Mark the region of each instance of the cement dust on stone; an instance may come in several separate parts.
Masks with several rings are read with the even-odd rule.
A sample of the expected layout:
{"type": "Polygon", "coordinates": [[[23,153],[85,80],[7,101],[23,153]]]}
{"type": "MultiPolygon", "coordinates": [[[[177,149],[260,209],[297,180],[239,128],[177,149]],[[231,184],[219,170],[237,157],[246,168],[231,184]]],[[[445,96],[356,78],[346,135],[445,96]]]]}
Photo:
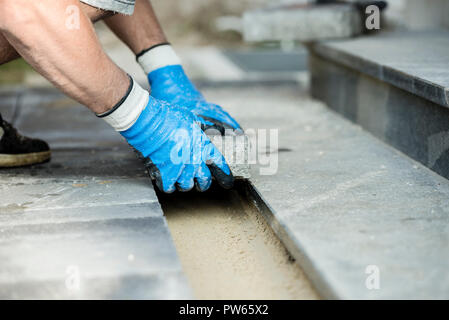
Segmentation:
{"type": "Polygon", "coordinates": [[[193,289],[196,298],[201,299],[317,299],[318,297],[300,268],[291,258],[285,248],[255,208],[235,190],[226,191],[218,187],[212,187],[210,191],[203,193],[195,192],[167,194],[158,194],[184,270],[193,289]]]}

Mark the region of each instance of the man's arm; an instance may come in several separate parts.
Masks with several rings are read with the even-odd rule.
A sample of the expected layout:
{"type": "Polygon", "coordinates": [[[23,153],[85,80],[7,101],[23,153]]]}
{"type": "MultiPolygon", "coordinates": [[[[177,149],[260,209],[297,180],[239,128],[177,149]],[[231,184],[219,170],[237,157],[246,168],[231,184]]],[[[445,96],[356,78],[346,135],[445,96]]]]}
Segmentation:
{"type": "Polygon", "coordinates": [[[4,37],[26,61],[64,93],[85,105],[97,113],[102,113],[113,107],[125,94],[129,86],[129,79],[126,73],[116,66],[104,52],[97,38],[89,18],[82,10],[78,0],[42,0],[38,1],[20,0],[0,0],[0,29],[4,37]],[[68,15],[66,11],[69,6],[79,9],[79,28],[67,28],[68,15]]]}
{"type": "Polygon", "coordinates": [[[222,155],[197,125],[198,119],[192,113],[174,108],[168,103],[156,99],[138,85],[105,54],[95,34],[91,21],[81,9],[78,0],[0,0],[0,30],[5,38],[24,59],[37,71],[67,95],[88,107],[107,122],[127,140],[143,158],[152,178],[154,178],[158,187],[165,192],[172,192],[177,189],[188,192],[195,185],[201,191],[207,190],[211,184],[213,175],[219,184],[227,189],[233,186],[233,176],[222,155]],[[67,25],[67,9],[70,5],[79,11],[79,26],[67,25]]]}
{"type": "Polygon", "coordinates": [[[9,43],[0,31],[0,65],[11,61],[16,59],[20,57],[20,56],[17,52],[9,43]]]}
{"type": "MultiPolygon", "coordinates": [[[[20,56],[14,48],[6,39],[0,31],[0,65],[4,64],[20,57],[20,56]]],[[[115,13],[110,11],[106,11],[99,9],[93,7],[83,3],[80,3],[82,10],[89,18],[92,22],[96,22],[107,17],[115,15],[115,13]]]]}
{"type": "Polygon", "coordinates": [[[240,125],[221,107],[207,101],[201,93],[190,80],[182,67],[181,62],[173,49],[168,43],[163,31],[149,0],[136,0],[134,14],[130,16],[118,15],[105,19],[106,25],[137,55],[138,61],[147,75],[152,91],[152,96],[158,99],[170,102],[192,112],[201,118],[203,129],[212,128],[217,129],[223,133],[227,129],[241,130],[240,125]]]}
{"type": "Polygon", "coordinates": [[[167,42],[167,39],[159,22],[149,0],[136,0],[134,12],[132,16],[118,15],[104,19],[104,21],[113,32],[136,54],[154,45],[167,42]]]}

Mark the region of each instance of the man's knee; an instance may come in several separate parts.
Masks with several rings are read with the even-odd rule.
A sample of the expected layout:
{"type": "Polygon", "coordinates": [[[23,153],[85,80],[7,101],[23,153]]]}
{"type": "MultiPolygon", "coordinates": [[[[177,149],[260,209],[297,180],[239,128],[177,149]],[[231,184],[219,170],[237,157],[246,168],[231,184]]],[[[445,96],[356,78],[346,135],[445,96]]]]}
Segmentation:
{"type": "Polygon", "coordinates": [[[38,9],[38,1],[16,0],[0,0],[0,29],[4,31],[8,31],[12,28],[20,28],[21,25],[28,24],[36,22],[39,18],[38,9]]]}

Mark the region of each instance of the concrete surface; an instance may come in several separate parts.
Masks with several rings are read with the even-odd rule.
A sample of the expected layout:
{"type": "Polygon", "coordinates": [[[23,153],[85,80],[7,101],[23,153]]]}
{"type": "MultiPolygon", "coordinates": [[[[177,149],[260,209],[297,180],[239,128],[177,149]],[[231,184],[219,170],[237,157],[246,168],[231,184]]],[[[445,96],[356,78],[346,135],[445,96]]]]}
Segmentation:
{"type": "MultiPolygon", "coordinates": [[[[221,104],[247,129],[279,129],[279,144],[258,150],[258,155],[272,156],[272,163],[279,159],[277,172],[273,175],[260,175],[260,168],[267,165],[253,166],[251,181],[257,195],[263,198],[268,209],[263,211],[269,223],[303,268],[323,297],[356,298],[448,298],[449,278],[447,270],[449,184],[446,180],[380,142],[356,126],[344,120],[320,103],[308,97],[303,88],[285,82],[263,86],[253,82],[225,82],[202,85],[203,92],[210,100],[221,104]],[[369,290],[366,285],[373,267],[379,271],[380,287],[369,290]]],[[[14,112],[20,126],[50,141],[56,150],[52,163],[16,172],[0,171],[1,183],[9,184],[13,181],[18,193],[27,184],[33,185],[34,191],[27,195],[38,203],[9,203],[6,213],[17,218],[4,218],[6,237],[0,236],[0,261],[7,261],[9,267],[0,269],[0,289],[20,297],[39,296],[35,290],[43,287],[45,296],[73,297],[73,291],[66,290],[67,275],[80,260],[91,272],[90,292],[97,296],[116,297],[115,292],[121,297],[134,293],[137,297],[158,296],[174,292],[187,297],[184,279],[180,271],[173,271],[170,277],[158,271],[147,277],[145,272],[131,271],[130,262],[136,262],[143,249],[128,237],[127,232],[134,229],[141,239],[167,239],[169,249],[162,249],[172,262],[173,270],[178,270],[179,262],[171,253],[173,248],[169,235],[157,228],[154,234],[140,231],[150,225],[165,225],[165,220],[159,219],[157,203],[153,201],[152,190],[142,203],[116,201],[113,212],[103,205],[92,207],[94,198],[103,196],[97,184],[111,185],[115,193],[120,191],[114,183],[119,179],[123,182],[131,180],[143,187],[145,174],[122,143],[91,115],[60,95],[31,92],[22,98],[25,107],[37,98],[41,107],[52,109],[52,113],[39,112],[40,108],[14,112]],[[46,185],[60,182],[64,191],[80,195],[80,189],[92,186],[94,191],[87,199],[88,207],[77,200],[69,215],[62,215],[57,201],[58,191],[46,185]],[[102,281],[98,276],[98,266],[87,264],[93,256],[79,249],[87,246],[73,241],[82,235],[83,241],[93,244],[97,263],[105,253],[107,270],[112,269],[111,262],[121,264],[118,281],[102,281]],[[34,251],[41,253],[46,246],[54,259],[63,261],[51,275],[26,261],[26,256],[36,257],[30,250],[26,237],[37,239],[34,251]],[[36,274],[36,279],[12,283],[7,280],[18,271],[27,276],[36,274]],[[110,242],[128,252],[126,259],[103,247],[110,242]],[[33,196],[38,183],[44,184],[45,196],[41,199],[33,196]],[[95,232],[81,233],[95,216],[104,213],[104,220],[96,218],[91,227],[95,232]],[[97,170],[86,159],[92,155],[105,171],[97,170]],[[114,230],[124,239],[117,243],[106,229],[114,230]],[[69,239],[54,229],[56,222],[70,235],[69,239]],[[37,120],[52,114],[53,121],[47,121],[44,128],[37,120]],[[66,241],[73,252],[56,245],[66,241]],[[152,206],[154,215],[140,209],[152,206]],[[7,248],[14,248],[24,254],[16,255],[7,248]],[[68,122],[64,109],[72,109],[68,122]],[[148,292],[139,289],[154,284],[148,292]],[[13,263],[3,257],[15,256],[13,263]],[[130,218],[116,219],[121,213],[130,218]],[[52,209],[42,209],[43,202],[52,209]],[[98,137],[102,137],[103,143],[96,143],[98,137]],[[146,220],[142,225],[133,222],[146,220]]],[[[159,259],[149,261],[144,270],[157,270],[163,263],[159,259]]],[[[153,250],[164,262],[163,254],[153,250]]],[[[147,245],[148,241],[140,240],[139,245],[147,245]]]]}
{"type": "MultiPolygon", "coordinates": [[[[151,183],[140,162],[119,135],[87,110],[53,90],[30,90],[22,93],[19,103],[15,103],[16,125],[26,134],[46,139],[53,150],[52,162],[46,164],[25,168],[0,170],[0,299],[154,299],[191,298],[191,292],[183,273],[164,217],[151,183]]],[[[7,109],[2,106],[14,98],[1,100],[1,112],[7,109]]]]}
{"type": "Polygon", "coordinates": [[[325,6],[319,5],[314,5],[292,4],[245,12],[243,16],[243,32],[244,40],[250,42],[273,41],[287,41],[291,40],[306,41],[312,41],[321,39],[342,38],[352,37],[358,35],[362,32],[362,23],[359,11],[349,4],[330,4],[325,6]]]}
{"type": "Polygon", "coordinates": [[[249,137],[245,135],[229,135],[223,136],[216,134],[212,135],[208,135],[212,142],[214,144],[224,157],[235,179],[246,179],[250,178],[250,144],[249,137]]]}
{"type": "Polygon", "coordinates": [[[388,0],[388,9],[384,12],[388,23],[387,27],[393,26],[397,28],[415,30],[429,30],[437,28],[449,28],[449,3],[445,0],[433,0],[430,6],[428,2],[420,0],[388,0]]]}
{"type": "MultiPolygon", "coordinates": [[[[449,239],[449,182],[418,163],[399,153],[328,109],[321,103],[309,98],[303,90],[295,86],[276,88],[262,86],[250,88],[205,88],[204,93],[227,108],[245,128],[279,129],[279,143],[276,149],[269,149],[274,161],[278,157],[278,171],[273,175],[260,176],[259,166],[252,166],[252,183],[272,211],[264,211],[271,226],[303,268],[322,297],[333,298],[371,299],[378,298],[386,299],[449,298],[449,261],[448,257],[449,239]],[[371,286],[377,271],[379,276],[379,289],[371,286]],[[242,108],[242,101],[251,107],[242,108]]],[[[258,149],[258,154],[267,152],[258,149]]]]}
{"type": "Polygon", "coordinates": [[[445,107],[384,82],[378,80],[337,63],[312,55],[310,60],[312,76],[312,95],[316,98],[325,102],[328,106],[364,128],[385,142],[423,164],[444,177],[449,178],[449,110],[445,107]]]}
{"type": "Polygon", "coordinates": [[[373,37],[363,37],[351,40],[344,40],[320,42],[310,46],[313,53],[321,57],[338,63],[390,84],[438,104],[449,108],[449,33],[445,31],[405,31],[401,32],[385,32],[373,37]]]}
{"type": "Polygon", "coordinates": [[[229,49],[224,51],[225,56],[246,72],[263,72],[269,75],[270,73],[289,72],[287,73],[306,71],[308,67],[307,62],[308,51],[303,47],[299,47],[289,50],[272,49],[256,50],[231,50],[229,49]]]}
{"type": "Polygon", "coordinates": [[[349,41],[325,43],[313,46],[310,59],[311,81],[311,92],[314,97],[323,101],[331,108],[358,124],[384,141],[443,176],[449,179],[449,114],[447,99],[449,87],[448,74],[449,61],[446,52],[449,47],[449,42],[444,32],[420,32],[388,34],[349,41]]]}

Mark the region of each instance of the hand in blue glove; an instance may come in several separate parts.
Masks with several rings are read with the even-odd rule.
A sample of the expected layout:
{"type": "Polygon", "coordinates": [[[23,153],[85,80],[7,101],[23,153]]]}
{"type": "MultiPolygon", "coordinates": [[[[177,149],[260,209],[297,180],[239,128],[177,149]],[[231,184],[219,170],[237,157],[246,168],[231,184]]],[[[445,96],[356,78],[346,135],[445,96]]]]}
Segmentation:
{"type": "Polygon", "coordinates": [[[205,191],[210,187],[213,176],[221,186],[227,189],[231,188],[234,180],[231,172],[222,155],[197,124],[198,118],[190,112],[186,112],[172,107],[166,102],[150,97],[149,103],[132,126],[121,133],[132,147],[136,149],[145,162],[151,177],[156,180],[156,184],[161,191],[171,193],[177,188],[181,191],[189,191],[195,186],[200,191],[205,191]]]}
{"type": "Polygon", "coordinates": [[[172,65],[153,70],[148,76],[151,87],[151,95],[157,99],[166,101],[181,108],[187,109],[193,112],[197,116],[202,118],[201,123],[204,130],[212,127],[223,133],[225,129],[241,130],[240,125],[224,110],[218,105],[207,102],[201,93],[194,86],[185,73],[181,65],[172,65]]]}

